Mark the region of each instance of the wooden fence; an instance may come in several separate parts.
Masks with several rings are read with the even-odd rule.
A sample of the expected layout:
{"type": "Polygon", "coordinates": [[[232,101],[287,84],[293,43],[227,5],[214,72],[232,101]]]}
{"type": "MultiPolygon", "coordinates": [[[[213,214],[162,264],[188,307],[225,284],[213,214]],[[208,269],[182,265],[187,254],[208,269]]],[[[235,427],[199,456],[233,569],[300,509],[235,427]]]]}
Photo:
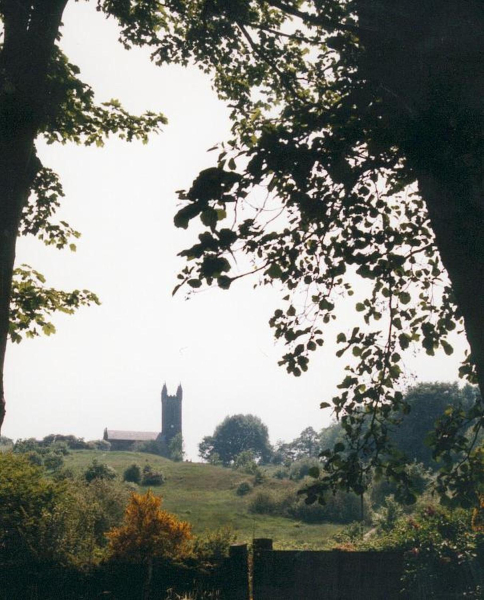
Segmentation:
{"type": "Polygon", "coordinates": [[[369,600],[402,600],[403,596],[400,594],[403,559],[401,553],[389,552],[296,551],[278,551],[272,549],[272,539],[255,539],[252,560],[252,578],[249,572],[248,550],[246,545],[232,547],[230,557],[227,563],[227,575],[225,582],[224,597],[234,600],[250,600],[249,579],[252,579],[252,600],[369,600]]]}
{"type": "Polygon", "coordinates": [[[401,554],[384,552],[292,551],[272,550],[272,539],[254,539],[252,555],[246,544],[231,546],[229,557],[217,568],[208,570],[165,564],[155,561],[151,564],[128,564],[106,563],[83,570],[46,564],[32,565],[0,564],[0,600],[92,600],[101,598],[116,600],[164,600],[190,593],[190,597],[219,600],[403,600],[399,593],[403,561],[401,554]],[[168,595],[169,588],[177,594],[168,595]]]}

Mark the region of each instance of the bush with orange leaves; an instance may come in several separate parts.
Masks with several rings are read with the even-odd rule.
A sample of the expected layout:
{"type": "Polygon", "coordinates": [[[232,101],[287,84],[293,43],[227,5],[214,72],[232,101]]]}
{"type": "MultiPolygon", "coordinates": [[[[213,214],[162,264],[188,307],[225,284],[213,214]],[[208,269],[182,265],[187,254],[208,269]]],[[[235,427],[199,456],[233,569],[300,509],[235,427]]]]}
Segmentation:
{"type": "Polygon", "coordinates": [[[189,553],[190,547],[189,543],[192,538],[191,527],[189,523],[178,520],[176,516],[166,511],[161,509],[162,499],[156,496],[150,490],[145,494],[133,493],[126,509],[122,526],[112,529],[107,535],[109,542],[108,550],[110,558],[117,560],[141,563],[153,558],[159,558],[171,560],[181,559],[189,553]]]}

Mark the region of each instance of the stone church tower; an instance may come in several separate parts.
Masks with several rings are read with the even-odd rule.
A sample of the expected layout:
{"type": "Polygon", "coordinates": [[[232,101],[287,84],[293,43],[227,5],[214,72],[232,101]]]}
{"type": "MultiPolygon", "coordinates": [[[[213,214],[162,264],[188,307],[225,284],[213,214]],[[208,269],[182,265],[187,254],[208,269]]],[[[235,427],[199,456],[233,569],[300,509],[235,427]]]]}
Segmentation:
{"type": "Polygon", "coordinates": [[[162,427],[161,432],[148,432],[112,430],[106,428],[104,431],[103,439],[110,442],[112,450],[134,450],[137,443],[153,442],[157,442],[161,444],[162,452],[162,456],[169,456],[169,444],[175,436],[182,433],[182,401],[183,393],[181,384],[178,386],[176,394],[172,396],[168,395],[166,384],[164,384],[161,393],[162,415],[162,427]]]}
{"type": "Polygon", "coordinates": [[[162,424],[161,437],[164,442],[168,444],[175,436],[182,433],[182,401],[183,393],[181,383],[177,389],[176,395],[168,395],[166,384],[164,384],[161,393],[162,415],[162,424]]]}

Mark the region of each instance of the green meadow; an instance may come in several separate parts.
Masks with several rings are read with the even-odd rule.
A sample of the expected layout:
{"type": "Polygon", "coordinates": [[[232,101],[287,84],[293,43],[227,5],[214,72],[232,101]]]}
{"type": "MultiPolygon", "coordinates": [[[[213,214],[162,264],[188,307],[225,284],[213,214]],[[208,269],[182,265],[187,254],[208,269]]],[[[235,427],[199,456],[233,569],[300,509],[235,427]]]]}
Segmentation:
{"type": "MultiPolygon", "coordinates": [[[[252,495],[262,490],[296,494],[299,485],[291,481],[274,479],[270,475],[270,469],[267,470],[267,477],[248,494],[244,496],[237,495],[236,491],[239,484],[244,481],[253,482],[253,476],[239,471],[207,464],[191,462],[174,462],[156,455],[143,453],[114,451],[110,452],[80,450],[71,452],[65,459],[65,466],[71,469],[77,474],[81,474],[94,459],[105,463],[114,468],[121,480],[126,467],[134,463],[139,464],[141,468],[148,463],[154,470],[161,471],[167,480],[163,485],[152,488],[155,493],[162,496],[164,508],[191,523],[196,534],[229,526],[236,534],[238,542],[250,542],[253,538],[268,537],[274,540],[275,547],[297,548],[310,547],[323,549],[342,526],[329,523],[312,525],[281,517],[249,513],[248,506],[252,495]]],[[[139,486],[139,491],[144,493],[148,488],[139,486]]]]}

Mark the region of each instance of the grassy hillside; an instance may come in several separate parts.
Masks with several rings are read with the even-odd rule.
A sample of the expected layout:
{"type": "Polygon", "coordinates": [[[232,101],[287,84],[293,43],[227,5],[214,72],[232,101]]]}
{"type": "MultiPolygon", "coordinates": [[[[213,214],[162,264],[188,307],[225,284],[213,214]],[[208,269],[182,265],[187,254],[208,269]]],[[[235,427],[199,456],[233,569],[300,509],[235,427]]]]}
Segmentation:
{"type": "MultiPolygon", "coordinates": [[[[87,451],[73,451],[66,457],[65,466],[78,473],[84,471],[94,458],[109,465],[116,470],[121,479],[125,468],[136,462],[142,467],[148,463],[156,470],[161,471],[166,478],[166,483],[152,490],[163,497],[164,507],[192,524],[195,533],[200,533],[206,530],[229,526],[236,532],[238,542],[249,541],[254,537],[269,537],[273,539],[277,547],[302,547],[307,544],[313,547],[324,547],[328,540],[342,527],[332,524],[310,525],[283,518],[248,513],[247,507],[252,493],[240,498],[236,493],[237,486],[243,481],[252,481],[252,476],[234,470],[198,463],[176,463],[158,456],[144,453],[87,451]]],[[[268,478],[254,490],[277,490],[296,493],[297,485],[290,481],[268,478]]],[[[141,492],[146,489],[140,486],[141,492]]]]}

